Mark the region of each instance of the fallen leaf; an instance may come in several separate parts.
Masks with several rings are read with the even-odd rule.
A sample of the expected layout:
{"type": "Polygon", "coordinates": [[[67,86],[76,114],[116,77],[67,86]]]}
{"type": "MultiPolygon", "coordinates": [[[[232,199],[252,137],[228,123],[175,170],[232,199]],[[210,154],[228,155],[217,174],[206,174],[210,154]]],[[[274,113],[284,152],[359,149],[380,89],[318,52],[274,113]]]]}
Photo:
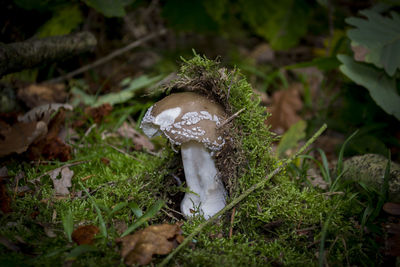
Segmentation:
{"type": "Polygon", "coordinates": [[[114,222],[114,227],[119,235],[121,235],[127,230],[128,226],[125,221],[121,220],[118,220],[114,222]]]}
{"type": "Polygon", "coordinates": [[[58,136],[60,132],[64,125],[65,119],[65,111],[61,110],[50,122],[48,126],[48,132],[45,138],[43,138],[36,142],[31,145],[28,152],[28,157],[32,160],[36,160],[42,158],[49,160],[53,160],[57,159],[64,162],[69,160],[72,158],[71,153],[71,147],[63,142],[58,136]]]}
{"type": "Polygon", "coordinates": [[[388,223],[386,224],[385,225],[385,229],[387,233],[387,235],[385,239],[385,247],[384,251],[386,255],[394,256],[396,257],[400,256],[400,223],[388,223]]]}
{"type": "Polygon", "coordinates": [[[126,236],[115,241],[122,244],[121,255],[126,265],[135,265],[133,264],[145,265],[151,262],[153,254],[165,255],[171,252],[177,245],[183,241],[183,237],[181,234],[181,230],[179,225],[163,224],[159,225],[153,225],[138,231],[135,234],[126,236]]]}
{"type": "Polygon", "coordinates": [[[69,194],[69,192],[68,187],[72,186],[71,182],[74,172],[67,167],[62,167],[56,169],[49,173],[50,178],[52,179],[55,191],[55,194],[58,195],[64,196],[69,194]],[[60,174],[61,172],[61,177],[59,180],[58,177],[60,174]]]}
{"type": "Polygon", "coordinates": [[[99,233],[99,228],[93,225],[84,225],[86,226],[81,226],[74,230],[72,234],[72,240],[78,244],[78,245],[87,244],[92,244],[93,242],[93,240],[96,234],[99,233]]]}
{"type": "Polygon", "coordinates": [[[272,62],[275,58],[275,53],[273,49],[271,48],[269,44],[265,43],[260,43],[262,44],[257,45],[251,52],[249,56],[256,61],[257,64],[260,64],[272,62]]]}
{"type": "Polygon", "coordinates": [[[110,164],[110,160],[107,158],[103,157],[100,159],[103,164],[105,165],[109,165],[110,164]]]}
{"type": "Polygon", "coordinates": [[[96,107],[89,107],[85,108],[84,113],[85,115],[74,123],[74,127],[81,127],[88,121],[89,117],[93,122],[98,124],[98,123],[102,122],[103,118],[111,113],[112,109],[112,107],[109,103],[105,103],[100,106],[96,107]]]}
{"type": "Polygon", "coordinates": [[[47,125],[51,119],[51,115],[55,112],[62,108],[66,110],[72,110],[73,108],[72,106],[68,104],[63,104],[54,103],[50,104],[47,104],[36,107],[32,109],[28,112],[22,116],[18,116],[18,121],[22,122],[26,122],[26,123],[40,120],[45,121],[47,125]]]}
{"type": "Polygon", "coordinates": [[[18,91],[18,98],[22,100],[27,106],[31,108],[39,106],[44,104],[57,103],[62,103],[66,100],[68,95],[65,89],[65,84],[32,84],[28,86],[19,90],[18,91]]]}
{"type": "Polygon", "coordinates": [[[120,136],[131,139],[134,145],[134,149],[137,150],[141,150],[144,148],[151,151],[154,150],[154,146],[148,138],[137,131],[129,124],[125,122],[124,122],[121,127],[117,130],[117,132],[120,136]]]}
{"type": "Polygon", "coordinates": [[[17,123],[11,126],[9,125],[0,125],[0,146],[1,148],[0,153],[0,157],[2,157],[13,153],[17,153],[19,154],[26,151],[31,144],[35,141],[42,138],[46,135],[47,131],[47,126],[45,122],[41,121],[37,122],[36,121],[32,122],[27,122],[29,123],[21,122],[17,123]]]}
{"type": "Polygon", "coordinates": [[[310,167],[307,171],[307,178],[311,184],[315,187],[318,187],[324,190],[326,190],[327,189],[329,185],[316,170],[317,169],[311,168],[310,167]]]}
{"type": "Polygon", "coordinates": [[[400,216],[400,203],[388,202],[383,205],[383,209],[386,213],[397,216],[400,216]]]}
{"type": "Polygon", "coordinates": [[[267,108],[271,115],[267,120],[267,124],[271,125],[271,129],[280,134],[286,131],[292,125],[297,122],[301,119],[297,112],[302,109],[303,104],[300,98],[300,92],[302,89],[302,84],[298,83],[294,83],[288,89],[276,91],[272,96],[272,105],[268,108],[267,108]]]}

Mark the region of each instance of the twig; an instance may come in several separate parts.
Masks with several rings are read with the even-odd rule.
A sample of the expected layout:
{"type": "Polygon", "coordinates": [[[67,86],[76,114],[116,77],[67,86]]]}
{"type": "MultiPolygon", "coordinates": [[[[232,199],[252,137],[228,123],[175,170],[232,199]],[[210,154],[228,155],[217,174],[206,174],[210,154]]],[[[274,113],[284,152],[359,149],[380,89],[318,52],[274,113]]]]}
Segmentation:
{"type": "Polygon", "coordinates": [[[116,147],[110,144],[105,143],[107,144],[105,145],[107,145],[119,152],[123,154],[128,156],[129,157],[133,158],[133,159],[142,163],[144,163],[143,161],[131,155],[123,150],[116,147]]]}
{"type": "Polygon", "coordinates": [[[60,169],[73,166],[88,162],[87,160],[85,161],[81,161],[70,163],[64,165],[54,169],[46,172],[43,174],[32,180],[29,180],[29,182],[34,183],[34,182],[38,182],[40,178],[44,177],[44,176],[48,175],[58,169],[60,169]]]}
{"type": "Polygon", "coordinates": [[[87,137],[94,128],[97,127],[97,124],[95,123],[89,127],[86,131],[84,135],[84,137],[87,137]]]}
{"type": "Polygon", "coordinates": [[[217,126],[217,129],[221,128],[225,125],[231,121],[236,117],[242,112],[246,109],[244,108],[242,108],[242,109],[238,111],[231,116],[222,123],[221,124],[217,126]]]}
{"type": "Polygon", "coordinates": [[[231,238],[233,234],[233,227],[234,219],[236,208],[235,206],[232,210],[231,218],[230,223],[231,224],[229,232],[229,238],[231,238]]]}
{"type": "Polygon", "coordinates": [[[288,159],[283,161],[282,164],[270,173],[263,179],[259,182],[253,185],[240,195],[234,199],[226,206],[206,221],[194,229],[192,233],[188,235],[180,245],[174,250],[161,262],[159,266],[165,266],[172,258],[175,254],[179,251],[207,226],[216,220],[226,212],[234,207],[241,201],[254,191],[264,186],[270,179],[281,171],[290,163],[307,149],[322,133],[327,127],[325,123],[298,151],[295,155],[288,159]]]}
{"type": "Polygon", "coordinates": [[[135,41],[124,47],[114,51],[106,56],[94,62],[77,69],[77,70],[71,72],[59,77],[48,81],[49,83],[53,83],[60,82],[82,73],[96,67],[101,65],[126,52],[143,44],[144,43],[161,35],[163,35],[167,32],[166,29],[163,29],[159,31],[151,34],[147,36],[135,41]]]}

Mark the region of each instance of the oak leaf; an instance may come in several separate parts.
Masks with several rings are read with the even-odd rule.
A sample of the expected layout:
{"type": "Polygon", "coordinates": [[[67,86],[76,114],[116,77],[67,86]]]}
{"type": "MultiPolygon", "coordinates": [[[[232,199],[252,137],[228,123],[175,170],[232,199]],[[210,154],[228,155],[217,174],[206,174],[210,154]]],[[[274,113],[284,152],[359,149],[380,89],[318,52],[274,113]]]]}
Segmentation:
{"type": "Polygon", "coordinates": [[[300,90],[302,89],[302,85],[298,83],[293,83],[288,89],[284,90],[280,90],[275,92],[272,97],[272,105],[267,109],[272,115],[267,119],[267,123],[271,126],[272,130],[276,131],[277,133],[281,134],[288,129],[292,125],[300,120],[302,118],[296,113],[302,109],[303,104],[300,97],[300,90]]]}
{"type": "Polygon", "coordinates": [[[85,226],[81,226],[74,230],[72,234],[72,240],[78,244],[78,245],[87,244],[92,244],[93,242],[93,240],[96,234],[99,233],[99,228],[93,225],[83,225],[85,226]]]}
{"type": "Polygon", "coordinates": [[[165,255],[171,252],[177,245],[183,241],[183,237],[181,234],[181,230],[179,225],[163,224],[159,225],[153,225],[138,231],[134,234],[117,239],[115,242],[122,243],[121,255],[127,265],[135,265],[133,264],[145,265],[151,262],[153,254],[165,255]]]}

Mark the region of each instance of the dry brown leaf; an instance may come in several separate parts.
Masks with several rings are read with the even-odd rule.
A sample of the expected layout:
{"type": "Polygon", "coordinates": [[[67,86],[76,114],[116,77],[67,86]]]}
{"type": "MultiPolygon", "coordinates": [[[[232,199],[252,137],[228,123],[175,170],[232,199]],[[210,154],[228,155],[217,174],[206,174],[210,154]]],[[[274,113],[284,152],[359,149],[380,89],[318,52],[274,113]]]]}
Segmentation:
{"type": "Polygon", "coordinates": [[[388,202],[383,205],[383,209],[386,213],[397,216],[400,216],[400,203],[388,202]]]}
{"type": "Polygon", "coordinates": [[[84,111],[84,115],[74,123],[74,127],[81,127],[87,123],[88,119],[88,118],[92,119],[94,123],[98,123],[102,122],[103,118],[111,113],[112,109],[112,106],[108,103],[106,103],[98,107],[86,107],[84,111]]]}
{"type": "Polygon", "coordinates": [[[48,160],[53,160],[57,159],[61,161],[67,161],[71,159],[71,147],[64,143],[58,136],[64,124],[65,120],[65,111],[61,110],[50,122],[48,128],[48,133],[46,137],[31,145],[28,152],[28,157],[32,160],[36,160],[40,158],[44,158],[48,160]]]}
{"type": "Polygon", "coordinates": [[[153,225],[138,231],[135,234],[126,236],[115,241],[122,244],[121,255],[127,265],[135,265],[133,264],[145,265],[151,262],[153,254],[165,255],[171,252],[177,245],[183,241],[183,237],[181,233],[180,225],[163,224],[159,225],[153,225]]]}
{"type": "Polygon", "coordinates": [[[125,122],[124,122],[121,127],[117,130],[117,132],[120,136],[131,139],[135,147],[133,148],[136,150],[141,150],[144,148],[151,151],[154,150],[154,146],[151,142],[146,136],[141,134],[137,131],[129,124],[125,122]]]}
{"type": "Polygon", "coordinates": [[[47,132],[47,126],[45,122],[41,121],[37,122],[35,121],[33,122],[27,122],[29,123],[20,122],[13,125],[12,126],[4,124],[0,125],[0,145],[1,149],[0,152],[0,157],[15,153],[19,154],[26,151],[31,144],[35,141],[45,136],[47,132]]]}
{"type": "Polygon", "coordinates": [[[81,226],[74,230],[72,234],[72,240],[78,244],[78,245],[87,244],[92,244],[95,236],[99,231],[99,228],[93,225],[84,225],[86,226],[81,226]]]}
{"type": "Polygon", "coordinates": [[[18,91],[18,96],[27,106],[31,108],[39,106],[44,104],[57,103],[62,103],[66,101],[68,95],[65,89],[65,84],[32,84],[28,86],[19,90],[18,91]]]}
{"type": "Polygon", "coordinates": [[[52,103],[36,107],[32,109],[22,116],[18,116],[18,121],[27,123],[30,122],[42,120],[43,121],[47,124],[50,122],[51,116],[53,113],[61,109],[67,110],[71,110],[74,108],[70,105],[68,104],[64,104],[52,103]]]}
{"type": "Polygon", "coordinates": [[[298,83],[293,83],[288,89],[284,90],[280,90],[275,92],[272,97],[272,106],[268,108],[269,112],[271,113],[271,117],[267,118],[267,123],[271,125],[272,130],[276,131],[277,133],[281,134],[287,130],[293,124],[297,122],[301,119],[297,114],[298,111],[302,109],[303,104],[300,97],[300,92],[302,89],[302,84],[298,83]]]}
{"type": "Polygon", "coordinates": [[[56,169],[49,173],[50,178],[52,179],[56,195],[60,195],[64,196],[69,194],[69,192],[68,187],[72,186],[71,182],[74,172],[67,167],[61,167],[56,169]],[[58,177],[60,174],[61,172],[61,176],[59,180],[58,177]]]}

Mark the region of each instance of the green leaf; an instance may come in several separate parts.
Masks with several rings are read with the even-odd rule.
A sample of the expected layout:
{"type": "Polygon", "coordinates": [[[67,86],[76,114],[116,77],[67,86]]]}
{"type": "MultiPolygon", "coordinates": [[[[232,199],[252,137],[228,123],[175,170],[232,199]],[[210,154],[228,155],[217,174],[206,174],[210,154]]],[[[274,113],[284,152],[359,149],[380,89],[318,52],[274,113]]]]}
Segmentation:
{"type": "Polygon", "coordinates": [[[242,19],[247,22],[254,29],[256,33],[269,41],[273,49],[282,50],[290,48],[296,45],[301,37],[306,33],[309,20],[310,9],[307,1],[301,0],[266,1],[256,0],[240,0],[239,4],[242,11],[242,19]]]}
{"type": "Polygon", "coordinates": [[[129,206],[134,214],[137,218],[140,218],[143,214],[142,210],[140,208],[137,203],[133,202],[129,204],[129,206]]]}
{"type": "Polygon", "coordinates": [[[290,70],[293,69],[311,67],[316,67],[319,69],[323,71],[328,71],[339,68],[340,63],[336,57],[320,57],[306,62],[302,62],[290,65],[284,67],[284,69],[290,70]]]}
{"type": "Polygon", "coordinates": [[[277,154],[280,158],[281,157],[283,156],[285,151],[289,149],[294,148],[297,146],[298,142],[306,136],[305,130],[307,125],[305,121],[301,120],[294,124],[293,124],[283,136],[277,148],[277,154]]]}
{"type": "Polygon", "coordinates": [[[386,72],[391,76],[395,75],[396,69],[400,69],[400,17],[398,13],[392,12],[390,13],[392,18],[385,17],[372,10],[362,10],[360,13],[368,18],[366,19],[357,18],[353,17],[346,19],[346,22],[351,25],[357,27],[348,31],[348,37],[353,41],[369,49],[369,59],[378,67],[383,66],[386,72]]]}
{"type": "Polygon", "coordinates": [[[152,206],[149,209],[144,215],[137,219],[137,221],[126,230],[121,236],[122,237],[126,236],[127,235],[136,229],[143,224],[148,220],[154,216],[163,206],[165,201],[159,200],[152,206]]]}
{"type": "Polygon", "coordinates": [[[65,232],[68,238],[69,242],[72,242],[72,238],[71,238],[74,226],[73,218],[71,210],[68,210],[68,212],[62,214],[62,222],[64,229],[65,232]]]}
{"type": "Polygon", "coordinates": [[[126,202],[123,202],[119,203],[116,205],[115,206],[112,210],[109,215],[110,215],[110,216],[119,211],[128,205],[128,203],[126,202]]]}
{"type": "Polygon", "coordinates": [[[341,147],[339,154],[336,170],[336,173],[337,177],[343,174],[343,160],[344,152],[348,142],[358,133],[358,130],[357,130],[349,136],[345,141],[341,147]]]}
{"type": "Polygon", "coordinates": [[[340,66],[341,73],[342,72],[353,81],[369,90],[371,96],[378,105],[389,114],[393,115],[400,121],[400,97],[397,91],[396,84],[396,80],[387,76],[385,72],[363,63],[357,63],[350,57],[346,55],[337,55],[338,59],[344,64],[340,66]]]}
{"type": "Polygon", "coordinates": [[[98,205],[90,194],[84,186],[79,181],[79,183],[81,187],[87,195],[89,200],[90,200],[92,204],[95,208],[96,212],[97,213],[100,225],[100,232],[102,233],[103,237],[107,237],[108,234],[107,231],[106,225],[103,217],[101,213],[101,211],[98,205]]]}
{"type": "Polygon", "coordinates": [[[83,16],[80,9],[78,5],[70,5],[56,11],[51,19],[49,20],[39,29],[38,34],[39,37],[44,37],[60,35],[65,35],[70,33],[80,25],[83,21],[83,16]]]}
{"type": "Polygon", "coordinates": [[[78,246],[71,250],[71,252],[66,256],[65,261],[71,261],[75,260],[81,255],[88,252],[98,251],[99,250],[95,247],[90,245],[84,244],[79,246],[78,246]]]}
{"type": "Polygon", "coordinates": [[[85,3],[89,6],[95,9],[102,14],[107,17],[121,17],[125,16],[125,11],[124,7],[132,3],[134,1],[132,0],[84,0],[85,3]]]}
{"type": "Polygon", "coordinates": [[[162,79],[163,75],[159,75],[151,78],[145,75],[144,75],[134,79],[129,79],[131,78],[124,79],[121,83],[122,86],[126,86],[128,87],[116,93],[111,93],[97,97],[92,95],[89,95],[82,90],[77,87],[74,87],[70,90],[74,97],[71,103],[73,106],[77,106],[80,103],[94,107],[102,106],[100,105],[107,103],[113,105],[123,103],[127,101],[132,98],[135,94],[137,90],[155,83],[162,79]]]}

